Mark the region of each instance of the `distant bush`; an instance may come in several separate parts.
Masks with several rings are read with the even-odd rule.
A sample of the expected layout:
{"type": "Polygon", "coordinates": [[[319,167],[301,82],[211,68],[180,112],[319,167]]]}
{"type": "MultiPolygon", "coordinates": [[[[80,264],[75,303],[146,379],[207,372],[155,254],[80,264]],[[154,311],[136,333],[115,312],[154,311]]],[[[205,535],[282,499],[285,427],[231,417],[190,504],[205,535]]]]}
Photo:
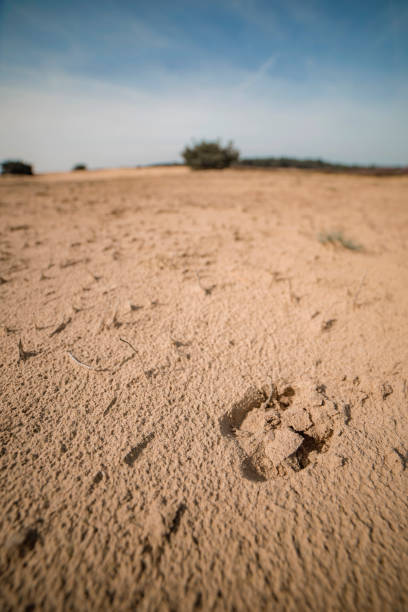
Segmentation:
{"type": "Polygon", "coordinates": [[[83,163],[79,163],[74,166],[72,170],[75,171],[83,171],[87,170],[87,166],[83,163]]]}
{"type": "Polygon", "coordinates": [[[182,153],[185,163],[193,169],[222,169],[228,167],[232,164],[237,162],[239,158],[239,151],[234,149],[232,141],[226,147],[222,147],[219,142],[204,141],[204,140],[191,147],[186,146],[182,153]]]}
{"type": "Polygon", "coordinates": [[[2,163],[2,174],[8,174],[29,175],[33,175],[32,166],[21,161],[15,160],[8,160],[2,163]]]}

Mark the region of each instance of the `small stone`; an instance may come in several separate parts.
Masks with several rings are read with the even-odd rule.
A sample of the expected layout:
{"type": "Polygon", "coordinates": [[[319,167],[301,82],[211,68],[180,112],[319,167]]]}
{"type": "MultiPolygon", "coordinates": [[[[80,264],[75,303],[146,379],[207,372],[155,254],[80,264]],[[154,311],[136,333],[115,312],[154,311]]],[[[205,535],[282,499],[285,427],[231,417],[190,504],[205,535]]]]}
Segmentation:
{"type": "Polygon", "coordinates": [[[276,466],[280,464],[284,460],[295,452],[300,447],[304,440],[304,438],[300,435],[288,428],[283,428],[274,432],[274,440],[268,439],[265,443],[265,454],[272,462],[276,466]]]}
{"type": "Polygon", "coordinates": [[[275,428],[279,426],[281,422],[281,419],[279,414],[276,410],[272,409],[270,409],[265,412],[265,419],[266,427],[270,429],[271,428],[275,428]]]}
{"type": "Polygon", "coordinates": [[[305,431],[312,426],[312,422],[308,413],[305,409],[301,408],[293,407],[285,411],[282,416],[282,420],[284,425],[292,427],[295,431],[305,431]]]}

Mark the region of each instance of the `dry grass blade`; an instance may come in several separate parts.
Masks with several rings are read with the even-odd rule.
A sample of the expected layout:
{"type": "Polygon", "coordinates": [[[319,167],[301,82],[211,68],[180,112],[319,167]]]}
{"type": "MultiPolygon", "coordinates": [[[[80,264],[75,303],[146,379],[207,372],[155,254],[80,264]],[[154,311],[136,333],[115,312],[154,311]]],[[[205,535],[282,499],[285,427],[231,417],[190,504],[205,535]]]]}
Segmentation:
{"type": "Polygon", "coordinates": [[[79,365],[89,370],[100,372],[105,371],[107,371],[107,368],[96,368],[82,362],[78,359],[69,351],[67,351],[67,353],[72,360],[79,365]]]}
{"type": "Polygon", "coordinates": [[[149,380],[149,378],[145,371],[143,362],[140,354],[136,348],[128,341],[122,338],[119,340],[129,345],[132,350],[134,351],[137,356],[142,367],[142,370],[146,380],[149,380]]]}

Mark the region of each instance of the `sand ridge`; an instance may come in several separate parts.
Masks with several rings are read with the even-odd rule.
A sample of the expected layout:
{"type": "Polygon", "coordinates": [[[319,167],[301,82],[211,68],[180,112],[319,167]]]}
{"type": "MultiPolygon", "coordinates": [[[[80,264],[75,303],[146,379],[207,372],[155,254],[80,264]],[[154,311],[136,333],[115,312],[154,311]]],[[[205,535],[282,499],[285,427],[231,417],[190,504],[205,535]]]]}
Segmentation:
{"type": "Polygon", "coordinates": [[[69,174],[0,181],[0,386],[1,408],[0,481],[0,600],[3,609],[86,610],[405,610],[407,605],[407,428],[408,236],[407,178],[362,177],[295,171],[233,170],[195,173],[183,168],[159,168],[69,174]],[[354,251],[335,243],[323,243],[319,235],[337,230],[364,248],[354,251]]]}

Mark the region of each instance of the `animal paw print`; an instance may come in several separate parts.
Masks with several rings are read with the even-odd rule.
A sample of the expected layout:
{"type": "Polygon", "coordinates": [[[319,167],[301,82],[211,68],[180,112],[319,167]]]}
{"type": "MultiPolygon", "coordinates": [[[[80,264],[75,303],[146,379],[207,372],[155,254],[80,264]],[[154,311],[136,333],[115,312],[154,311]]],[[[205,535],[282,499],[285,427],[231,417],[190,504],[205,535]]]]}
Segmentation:
{"type": "Polygon", "coordinates": [[[261,482],[280,476],[287,476],[293,471],[300,471],[309,465],[314,455],[327,451],[330,439],[333,434],[334,422],[329,416],[314,424],[311,414],[306,408],[295,404],[295,390],[290,386],[285,386],[280,390],[272,383],[270,393],[250,387],[240,402],[235,404],[220,420],[221,433],[225,436],[233,439],[237,445],[242,458],[241,471],[243,476],[254,481],[261,482]]]}

